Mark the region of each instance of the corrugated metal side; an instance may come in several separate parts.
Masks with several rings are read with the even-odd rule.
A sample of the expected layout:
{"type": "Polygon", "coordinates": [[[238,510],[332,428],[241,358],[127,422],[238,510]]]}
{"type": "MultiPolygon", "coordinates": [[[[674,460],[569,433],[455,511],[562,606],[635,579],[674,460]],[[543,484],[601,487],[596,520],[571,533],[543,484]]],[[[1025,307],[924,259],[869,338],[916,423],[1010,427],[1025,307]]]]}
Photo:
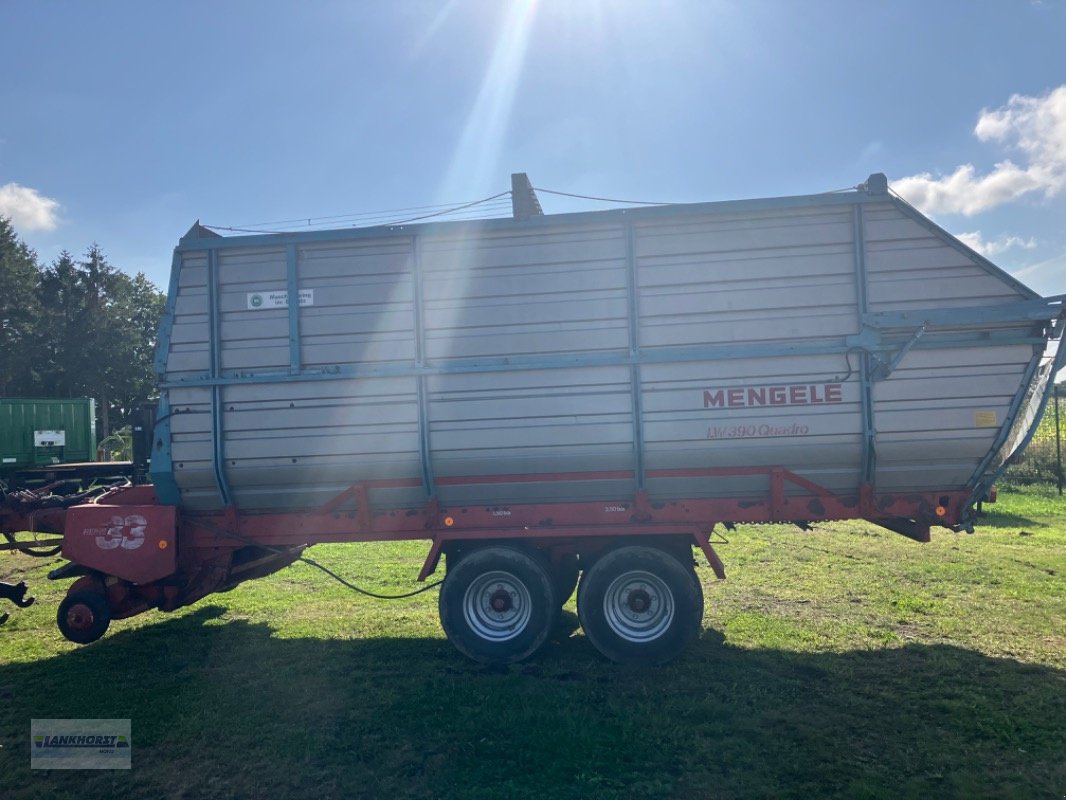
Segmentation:
{"type": "MultiPolygon", "coordinates": [[[[420,468],[414,378],[378,378],[361,380],[226,386],[224,420],[227,473],[239,507],[261,509],[318,507],[358,480],[417,476],[420,468]]],[[[175,476],[183,492],[183,503],[192,510],[218,507],[218,495],[212,465],[209,389],[171,389],[171,404],[178,412],[170,419],[175,476]]],[[[424,496],[420,489],[391,493],[374,499],[404,505],[417,503],[424,496]]]]}
{"type": "MultiPolygon", "coordinates": [[[[643,367],[646,465],[649,470],[661,469],[782,465],[835,491],[854,491],[858,482],[862,426],[857,373],[844,380],[846,369],[843,356],[737,359],[676,365],[655,365],[643,367]],[[795,386],[816,387],[815,403],[770,405],[769,389],[795,386]],[[707,407],[704,398],[706,391],[741,389],[747,402],[754,392],[754,405],[738,407],[707,407]],[[824,386],[840,383],[840,402],[825,403],[824,386]]],[[[765,490],[765,479],[754,477],[704,479],[652,479],[647,483],[652,496],[665,498],[741,496],[765,490]]],[[[811,399],[809,387],[803,396],[811,399]]]]}
{"type": "Polygon", "coordinates": [[[485,231],[474,237],[429,235],[422,242],[422,269],[424,277],[425,349],[428,360],[500,356],[552,356],[559,353],[621,351],[628,348],[625,255],[625,240],[621,227],[614,225],[507,232],[485,231]]]}
{"type": "Polygon", "coordinates": [[[874,384],[877,468],[876,485],[883,490],[917,490],[922,488],[963,486],[991,447],[1007,417],[1007,413],[1034,350],[1028,345],[992,347],[913,350],[888,380],[874,384]]]}
{"type": "Polygon", "coordinates": [[[88,398],[60,399],[0,398],[0,471],[33,466],[38,459],[45,463],[53,461],[68,462],[95,461],[96,449],[94,401],[88,398]],[[38,430],[50,430],[65,431],[65,447],[49,448],[41,453],[35,453],[33,433],[38,430]]]}
{"type": "MultiPolygon", "coordinates": [[[[439,477],[479,475],[546,473],[632,469],[633,457],[632,407],[628,368],[610,367],[431,376],[428,383],[431,412],[430,433],[435,474],[439,477]]],[[[565,501],[631,495],[635,488],[632,480],[595,481],[439,487],[439,499],[449,504],[565,501]]]]}
{"type": "MultiPolygon", "coordinates": [[[[299,248],[297,269],[300,288],[314,290],[314,303],[300,308],[301,356],[303,364],[308,367],[381,364],[398,362],[409,363],[415,359],[414,296],[412,267],[413,247],[410,237],[306,245],[299,248]]],[[[287,337],[287,312],[282,312],[279,322],[283,337],[287,337]]],[[[288,367],[287,338],[280,363],[288,367]]]]}
{"type": "Polygon", "coordinates": [[[726,214],[678,220],[654,220],[636,224],[636,251],[640,290],[640,344],[643,349],[666,346],[808,340],[845,336],[857,332],[852,220],[850,207],[833,206],[742,215],[726,214]]]}
{"type": "MultiPolygon", "coordinates": [[[[634,479],[436,487],[439,499],[449,505],[608,499],[631,496],[645,469],[782,465],[836,492],[855,492],[861,481],[865,416],[859,351],[848,343],[863,334],[861,297],[872,311],[909,311],[1006,303],[1024,295],[891,203],[812,203],[808,206],[605,217],[554,223],[437,226],[345,239],[225,247],[217,253],[221,377],[237,382],[221,388],[222,467],[238,505],[247,510],[316,507],[358,480],[635,469],[634,479]],[[298,309],[248,307],[249,292],[286,291],[294,253],[297,287],[314,290],[313,304],[298,309]],[[798,345],[830,351],[800,355],[788,350],[798,345]],[[347,377],[355,369],[376,371],[376,377],[347,377]],[[299,329],[298,364],[289,339],[299,329]]],[[[872,391],[878,490],[961,488],[993,444],[1021,382],[1033,346],[999,342],[1029,333],[1029,323],[991,325],[988,339],[961,348],[933,330],[872,391]]],[[[170,388],[173,470],[188,507],[217,508],[210,387],[170,388]]],[[[192,380],[210,375],[207,258],[202,250],[182,253],[166,381],[192,380]]],[[[652,478],[645,485],[653,499],[762,494],[766,478],[652,478]]],[[[375,506],[414,506],[427,499],[422,488],[375,490],[375,506]]],[[[888,361],[914,332],[897,329],[879,357],[888,361]]]]}
{"type": "MultiPolygon", "coordinates": [[[[917,490],[935,486],[962,486],[968,480],[1006,422],[1011,401],[1018,390],[1034,348],[1026,345],[1001,346],[990,338],[977,348],[914,349],[904,358],[890,378],[874,385],[874,417],[876,421],[876,486],[882,490],[917,490]]],[[[1023,300],[1025,296],[977,264],[971,257],[889,203],[864,205],[863,213],[870,312],[989,306],[1023,300]]],[[[987,333],[1026,335],[1033,326],[1029,323],[979,325],[987,333]]],[[[920,315],[916,315],[915,329],[920,323],[920,315]]]]}
{"type": "Polygon", "coordinates": [[[1023,299],[1023,295],[977,264],[960,249],[951,245],[928,228],[906,216],[894,205],[887,202],[883,204],[866,204],[863,209],[870,310],[874,312],[898,309],[931,309],[991,305],[1023,299]]]}
{"type": "Polygon", "coordinates": [[[173,320],[166,362],[166,380],[178,381],[207,376],[209,372],[207,274],[207,256],[205,252],[184,252],[178,263],[177,291],[173,299],[167,299],[173,304],[173,320]]]}
{"type": "MultiPolygon", "coordinates": [[[[415,476],[420,469],[414,377],[252,384],[223,386],[221,409],[226,475],[239,507],[267,509],[311,507],[320,505],[358,480],[415,476]]],[[[309,245],[298,250],[300,289],[313,289],[313,304],[299,308],[301,359],[306,367],[410,361],[414,357],[413,306],[410,240],[389,239],[309,245]]],[[[219,324],[223,373],[286,372],[289,367],[289,314],[286,308],[249,308],[249,294],[286,291],[286,250],[271,248],[221,253],[218,265],[219,324]]],[[[170,391],[173,469],[187,508],[198,509],[218,507],[218,491],[213,466],[211,396],[208,387],[190,387],[170,391]]],[[[194,253],[183,258],[167,380],[206,376],[209,371],[206,256],[194,253]],[[179,371],[169,372],[176,352],[179,371]]],[[[424,494],[404,491],[376,498],[379,502],[416,503],[424,494]]]]}
{"type": "MultiPolygon", "coordinates": [[[[565,353],[625,353],[628,349],[626,241],[623,229],[616,224],[482,233],[478,237],[426,235],[421,248],[425,318],[425,352],[431,364],[474,358],[522,357],[552,365],[565,353]]],[[[444,476],[544,473],[629,468],[633,454],[629,371],[625,366],[432,375],[428,377],[429,434],[434,474],[444,476]]],[[[441,486],[438,496],[446,503],[564,501],[632,493],[632,481],[589,484],[509,484],[474,486],[441,486]]]]}
{"type": "MultiPolygon", "coordinates": [[[[648,222],[635,226],[635,240],[639,287],[640,347],[645,350],[690,345],[798,342],[836,344],[857,331],[852,208],[839,206],[737,215],[716,215],[670,223],[648,222]]],[[[738,359],[649,365],[642,368],[646,468],[651,469],[784,465],[834,490],[853,491],[856,486],[861,443],[858,373],[851,375],[841,390],[839,404],[770,405],[767,393],[772,387],[820,386],[841,381],[848,371],[843,355],[738,359]],[[736,390],[752,394],[756,405],[735,407],[707,407],[703,393],[736,390]]],[[[665,498],[743,496],[767,491],[763,477],[703,479],[651,479],[647,485],[652,496],[665,498]]]]}

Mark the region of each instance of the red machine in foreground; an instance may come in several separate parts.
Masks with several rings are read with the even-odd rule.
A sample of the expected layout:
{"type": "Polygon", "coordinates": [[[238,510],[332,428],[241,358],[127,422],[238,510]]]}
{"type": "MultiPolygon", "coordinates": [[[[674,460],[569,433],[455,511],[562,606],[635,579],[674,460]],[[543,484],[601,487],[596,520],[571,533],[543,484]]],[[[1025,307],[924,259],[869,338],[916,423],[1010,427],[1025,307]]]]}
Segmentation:
{"type": "Polygon", "coordinates": [[[50,577],[75,579],[57,615],[64,636],[85,644],[101,637],[112,621],[153,609],[171,611],[289,565],[316,543],[424,539],[431,543],[420,581],[447,559],[439,601],[442,626],[459,651],[486,663],[507,663],[528,657],[543,643],[580,578],[576,607],[586,636],[607,658],[651,664],[676,657],[700,631],[704,600],[692,557],[697,547],[720,579],[725,573],[709,539],[718,524],[864,519],[923,542],[933,526],[969,531],[996,475],[1028,441],[1045,405],[1050,377],[1062,366],[1063,298],[1041,298],[890,194],[883,174],[850,193],[544,217],[524,181],[514,176],[515,219],[225,238],[195,224],[177,247],[157,360],[162,398],[151,434],[151,485],[130,485],[67,498],[13,493],[0,506],[0,530],[62,533],[65,565],[50,577]]]}

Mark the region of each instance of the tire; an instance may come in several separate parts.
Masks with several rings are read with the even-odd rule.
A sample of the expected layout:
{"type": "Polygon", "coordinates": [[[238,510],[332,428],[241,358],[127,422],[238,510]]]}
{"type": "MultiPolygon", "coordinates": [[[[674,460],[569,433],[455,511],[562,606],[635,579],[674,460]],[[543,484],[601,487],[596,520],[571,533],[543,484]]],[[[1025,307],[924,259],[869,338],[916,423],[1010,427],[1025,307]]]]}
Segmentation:
{"type": "Polygon", "coordinates": [[[510,664],[528,658],[544,644],[556,619],[555,592],[548,567],[543,560],[523,550],[508,546],[490,546],[467,553],[448,571],[439,596],[439,608],[441,623],[448,638],[459,651],[473,660],[490,665],[510,664]]]}
{"type": "Polygon", "coordinates": [[[697,636],[701,628],[704,605],[702,587],[691,568],[684,565],[674,556],[653,547],[626,546],[607,553],[585,572],[578,590],[578,614],[587,639],[607,658],[618,663],[648,665],[663,664],[679,656],[697,636]]]}
{"type": "Polygon", "coordinates": [[[100,593],[92,591],[77,591],[70,594],[60,603],[57,613],[57,624],[60,631],[67,640],[80,644],[88,644],[101,638],[108,629],[111,619],[111,613],[105,597],[100,593]]]}
{"type": "Polygon", "coordinates": [[[551,577],[556,598],[556,607],[561,609],[573,595],[578,583],[580,568],[579,560],[577,554],[569,554],[560,557],[558,561],[552,562],[551,577]]]}

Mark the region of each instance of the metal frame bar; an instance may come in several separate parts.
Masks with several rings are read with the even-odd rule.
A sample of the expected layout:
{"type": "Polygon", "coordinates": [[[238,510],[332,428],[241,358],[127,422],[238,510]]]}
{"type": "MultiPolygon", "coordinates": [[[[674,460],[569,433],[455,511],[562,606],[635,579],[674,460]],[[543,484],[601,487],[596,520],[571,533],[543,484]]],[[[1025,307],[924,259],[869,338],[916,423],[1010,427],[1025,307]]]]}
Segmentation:
{"type": "Polygon", "coordinates": [[[298,252],[297,247],[294,243],[288,245],[286,255],[287,288],[290,361],[289,374],[299,374],[302,368],[301,359],[301,350],[300,327],[299,321],[300,311],[298,281],[298,252]]]}
{"type": "MultiPolygon", "coordinates": [[[[842,354],[857,346],[889,353],[900,345],[872,338],[862,339],[849,337],[844,343],[784,343],[769,345],[737,345],[733,344],[641,350],[636,357],[627,352],[584,353],[538,357],[456,359],[439,364],[384,364],[369,366],[332,366],[314,370],[305,370],[298,376],[278,371],[215,377],[207,376],[165,382],[160,385],[163,389],[232,384],[281,383],[289,381],[332,380],[427,375],[481,373],[532,370],[641,365],[738,359],[842,354]]],[[[957,332],[943,335],[926,334],[914,349],[986,347],[1025,344],[1042,344],[1047,340],[1033,336],[1008,335],[990,339],[978,331],[962,337],[957,332]]]]}
{"type": "MultiPolygon", "coordinates": [[[[859,495],[839,495],[783,467],[737,467],[697,469],[649,470],[649,477],[691,477],[713,479],[717,477],[758,476],[766,478],[766,493],[743,497],[687,499],[642,506],[639,497],[623,501],[518,504],[491,508],[459,505],[443,507],[433,500],[420,509],[393,509],[371,512],[367,503],[371,490],[416,485],[416,479],[378,480],[354,485],[314,512],[238,514],[232,510],[184,514],[180,522],[183,540],[190,547],[244,546],[250,538],[263,545],[426,539],[519,539],[540,541],[574,537],[604,537],[704,532],[720,522],[762,523],[864,518],[875,508],[878,519],[907,519],[923,525],[937,524],[949,527],[968,520],[967,490],[873,494],[865,504],[859,495]],[[784,490],[789,483],[808,493],[791,495],[784,490]],[[509,510],[505,527],[500,525],[499,509],[509,510]],[[235,540],[238,530],[254,531],[235,540]],[[356,502],[355,514],[347,504],[356,502]]],[[[469,476],[442,478],[440,483],[469,484],[540,480],[548,482],[603,479],[605,472],[496,476],[469,476]]],[[[617,475],[633,477],[632,471],[622,470],[617,475]]]]}
{"type": "Polygon", "coordinates": [[[998,323],[1050,321],[1058,317],[1063,311],[1062,305],[1066,295],[1057,295],[1049,297],[997,305],[905,311],[889,311],[869,313],[864,310],[861,318],[862,324],[876,329],[931,327],[960,327],[979,324],[984,325],[998,323]]]}
{"type": "Polygon", "coordinates": [[[416,235],[412,241],[412,273],[415,326],[414,334],[416,355],[415,364],[416,395],[418,420],[420,464],[423,488],[428,498],[435,497],[434,478],[431,454],[429,406],[425,369],[424,288],[422,265],[422,239],[416,235]]]}
{"type": "Polygon", "coordinates": [[[644,431],[640,343],[639,288],[639,279],[635,243],[635,231],[632,223],[627,223],[625,227],[627,282],[628,327],[631,391],[631,404],[633,420],[634,473],[637,491],[642,491],[645,486],[644,431]]]}
{"type": "MultiPolygon", "coordinates": [[[[219,278],[218,251],[208,249],[207,282],[209,356],[210,374],[213,379],[217,379],[221,374],[220,312],[218,299],[219,291],[219,278]]],[[[223,404],[223,383],[212,384],[211,405],[213,468],[220,497],[225,507],[233,505],[225,468],[223,404]]]]}
{"type": "MultiPolygon", "coordinates": [[[[876,476],[876,454],[875,447],[876,433],[874,404],[872,394],[872,383],[873,369],[871,365],[872,356],[869,350],[864,348],[861,354],[858,373],[860,388],[860,415],[862,427],[862,445],[859,474],[860,490],[872,491],[876,476]]],[[[866,264],[865,229],[861,206],[856,204],[853,208],[853,242],[858,320],[860,332],[868,312],[868,282],[866,264]]]]}
{"type": "Polygon", "coordinates": [[[164,311],[160,321],[154,365],[158,380],[162,388],[156,414],[156,422],[152,433],[151,464],[150,474],[161,502],[172,505],[180,504],[180,491],[174,476],[171,446],[170,408],[168,394],[164,381],[173,328],[177,300],[179,291],[182,256],[180,249],[175,249],[172,258],[172,265],[164,311]]]}
{"type": "Polygon", "coordinates": [[[174,475],[172,452],[170,419],[171,415],[169,397],[165,391],[160,397],[153,437],[153,442],[150,466],[150,475],[160,502],[169,505],[178,505],[181,500],[180,491],[174,475]]]}

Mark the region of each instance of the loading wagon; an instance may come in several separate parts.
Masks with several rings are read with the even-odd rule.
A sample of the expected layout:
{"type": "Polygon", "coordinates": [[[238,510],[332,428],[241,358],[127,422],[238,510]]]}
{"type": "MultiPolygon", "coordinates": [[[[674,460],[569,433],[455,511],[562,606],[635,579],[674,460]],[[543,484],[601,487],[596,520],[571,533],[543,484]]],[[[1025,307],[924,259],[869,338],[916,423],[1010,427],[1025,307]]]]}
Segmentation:
{"type": "MultiPolygon", "coordinates": [[[[885,175],[875,174],[853,192],[543,216],[523,176],[513,177],[515,218],[225,237],[196,223],[176,246],[157,359],[161,398],[152,434],[151,483],[114,489],[68,508],[36,511],[33,529],[62,533],[65,564],[53,577],[76,578],[58,612],[59,628],[73,642],[93,642],[116,620],[152,609],[170,611],[292,564],[314,543],[426,539],[425,580],[445,562],[439,602],[442,627],[461,653],[487,663],[526,659],[542,645],[576,585],[579,620],[590,643],[616,662],[659,663],[677,656],[700,631],[704,595],[694,570],[694,547],[720,579],[726,574],[710,540],[715,527],[754,523],[863,519],[923,542],[933,527],[972,532],[978,505],[1009,458],[1025,446],[1044,407],[1051,377],[1062,364],[1063,297],[1042,298],[889,192],[885,175]]],[[[1,525],[16,529],[30,521],[9,510],[1,525]]]]}

